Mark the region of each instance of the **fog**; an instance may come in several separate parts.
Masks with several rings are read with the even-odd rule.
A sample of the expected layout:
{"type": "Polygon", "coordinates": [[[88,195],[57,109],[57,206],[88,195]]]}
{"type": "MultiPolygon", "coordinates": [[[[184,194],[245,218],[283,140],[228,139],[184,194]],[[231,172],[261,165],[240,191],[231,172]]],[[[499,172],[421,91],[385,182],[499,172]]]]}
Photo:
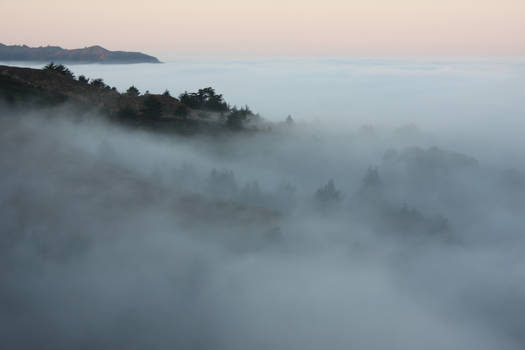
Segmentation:
{"type": "MultiPolygon", "coordinates": [[[[291,114],[296,121],[316,123],[320,121],[354,128],[364,124],[394,127],[413,123],[427,130],[438,130],[452,142],[460,140],[467,152],[475,155],[477,145],[486,144],[488,135],[499,138],[489,150],[494,158],[501,156],[520,158],[518,150],[525,147],[521,131],[525,128],[525,60],[521,58],[477,58],[415,57],[399,58],[290,58],[260,59],[217,58],[182,58],[167,60],[160,56],[164,64],[107,65],[91,64],[69,65],[77,76],[82,74],[91,78],[102,77],[106,83],[122,92],[133,84],[142,92],[161,93],[168,89],[174,97],[185,91],[195,91],[200,88],[210,86],[223,95],[231,105],[248,106],[268,120],[281,121],[291,114]]],[[[44,64],[21,62],[9,62],[3,64],[41,68],[44,64]]]]}
{"type": "MultiPolygon", "coordinates": [[[[342,120],[363,123],[376,123],[396,125],[400,122],[424,123],[444,127],[452,121],[464,127],[474,120],[489,122],[495,117],[499,118],[498,125],[510,121],[517,121],[516,113],[523,113],[525,93],[522,88],[525,75],[525,60],[518,58],[401,58],[267,59],[228,59],[182,58],[159,64],[110,65],[88,64],[69,65],[75,74],[93,78],[100,77],[123,92],[133,84],[143,92],[162,93],[166,88],[175,96],[187,90],[192,91],[210,85],[225,95],[229,103],[241,106],[246,104],[269,120],[282,120],[289,114],[301,120],[342,120]]],[[[3,64],[41,68],[43,64],[30,64],[22,62],[8,62],[3,64]]]]}
{"type": "MultiPolygon", "coordinates": [[[[138,349],[523,349],[525,345],[525,219],[525,170],[518,138],[504,135],[516,135],[523,112],[522,91],[509,89],[523,82],[504,68],[468,78],[451,78],[446,72],[427,79],[441,81],[446,94],[424,78],[426,100],[412,95],[416,88],[396,83],[411,80],[392,71],[391,85],[364,100],[348,98],[348,116],[365,107],[368,114],[391,115],[389,120],[372,119],[362,126],[358,117],[349,124],[335,122],[337,114],[313,122],[306,113],[316,102],[290,91],[291,111],[286,111],[284,100],[272,102],[284,90],[243,102],[241,97],[267,93],[269,86],[245,84],[245,92],[231,95],[256,110],[295,115],[295,125],[278,124],[270,131],[253,134],[234,133],[221,136],[184,136],[148,133],[111,124],[96,115],[75,115],[66,107],[22,113],[0,107],[0,339],[8,349],[89,349],[93,348],[138,349]],[[482,118],[465,133],[457,133],[451,115],[477,111],[510,116],[498,128],[483,127],[482,118]],[[479,84],[483,86],[470,97],[479,105],[427,105],[465,96],[459,93],[479,84]],[[418,112],[431,108],[430,122],[443,113],[443,125],[404,117],[401,107],[418,112]],[[505,91],[490,90],[492,99],[481,99],[487,85],[499,82],[505,91]],[[387,95],[385,105],[376,101],[388,90],[399,92],[399,100],[387,95]],[[470,88],[449,91],[449,84],[466,84],[470,88]]],[[[234,79],[227,85],[211,84],[231,102],[227,88],[241,90],[234,79]]],[[[106,83],[117,84],[107,67],[107,74],[106,83]]],[[[72,70],[86,75],[83,65],[72,70]]],[[[151,86],[134,82],[142,91],[151,86]]]]}

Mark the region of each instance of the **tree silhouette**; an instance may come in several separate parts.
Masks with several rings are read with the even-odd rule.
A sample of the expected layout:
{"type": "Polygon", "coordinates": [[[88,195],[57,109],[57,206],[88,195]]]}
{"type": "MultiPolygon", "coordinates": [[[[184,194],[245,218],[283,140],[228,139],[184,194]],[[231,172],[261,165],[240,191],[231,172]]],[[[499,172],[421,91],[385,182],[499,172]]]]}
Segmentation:
{"type": "Polygon", "coordinates": [[[384,190],[383,183],[379,175],[378,169],[374,167],[369,167],[367,171],[362,180],[361,185],[356,194],[356,198],[357,202],[355,203],[359,206],[369,208],[373,208],[377,209],[385,205],[384,190]]]}
{"type": "Polygon", "coordinates": [[[95,87],[98,88],[106,88],[106,84],[104,82],[102,78],[98,78],[93,80],[92,80],[90,84],[95,87]]]}
{"type": "Polygon", "coordinates": [[[85,75],[81,75],[78,77],[78,81],[82,83],[86,83],[85,84],[89,83],[89,79],[84,76],[85,75]]]}
{"type": "Polygon", "coordinates": [[[340,191],[336,189],[335,185],[333,180],[331,179],[326,185],[322,186],[316,191],[315,195],[315,199],[317,204],[320,209],[328,209],[332,208],[336,206],[342,202],[342,195],[340,191]]]}
{"type": "Polygon", "coordinates": [[[195,109],[199,109],[217,112],[225,112],[229,110],[229,106],[223,99],[222,94],[216,94],[214,89],[210,87],[200,89],[195,93],[188,93],[187,91],[180,95],[179,96],[180,102],[191,108],[195,109]]]}
{"type": "Polygon", "coordinates": [[[138,89],[134,86],[132,85],[126,90],[126,94],[130,96],[134,96],[135,97],[140,95],[140,93],[138,89]]]}
{"type": "Polygon", "coordinates": [[[65,66],[62,64],[54,64],[54,62],[50,62],[50,63],[45,66],[44,65],[44,70],[56,72],[60,74],[70,78],[74,78],[74,74],[65,66]]]}
{"type": "Polygon", "coordinates": [[[447,219],[442,216],[438,215],[432,218],[426,218],[418,209],[408,206],[405,202],[399,209],[390,210],[392,211],[386,215],[387,221],[387,230],[404,234],[414,234],[418,235],[425,234],[433,234],[431,235],[439,234],[448,239],[451,238],[448,234],[450,233],[450,227],[447,219]]]}

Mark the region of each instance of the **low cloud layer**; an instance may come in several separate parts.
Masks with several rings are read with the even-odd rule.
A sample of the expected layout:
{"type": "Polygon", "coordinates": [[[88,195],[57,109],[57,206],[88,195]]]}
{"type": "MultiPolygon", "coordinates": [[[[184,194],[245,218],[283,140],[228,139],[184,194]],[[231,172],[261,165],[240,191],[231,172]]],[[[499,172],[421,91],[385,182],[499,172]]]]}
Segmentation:
{"type": "Polygon", "coordinates": [[[323,125],[297,125],[254,135],[218,138],[157,135],[123,129],[93,116],[74,118],[66,109],[20,114],[3,109],[0,121],[0,250],[0,337],[7,348],[76,349],[108,348],[121,349],[323,349],[522,349],[524,345],[525,270],[524,245],[525,174],[523,164],[492,156],[486,144],[449,144],[450,135],[411,126],[332,129],[323,125]],[[462,149],[476,149],[476,155],[464,153],[462,149]]]}

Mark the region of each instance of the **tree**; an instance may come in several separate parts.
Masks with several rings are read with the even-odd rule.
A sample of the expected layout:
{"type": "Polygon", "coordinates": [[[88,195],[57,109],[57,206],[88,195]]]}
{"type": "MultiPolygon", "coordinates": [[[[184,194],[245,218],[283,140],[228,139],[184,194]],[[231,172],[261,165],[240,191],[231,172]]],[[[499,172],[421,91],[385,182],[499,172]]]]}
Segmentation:
{"type": "Polygon", "coordinates": [[[85,75],[81,75],[78,77],[78,81],[82,83],[86,83],[85,84],[89,83],[89,79],[84,76],[85,75]]]}
{"type": "Polygon", "coordinates": [[[294,121],[291,115],[288,115],[285,122],[286,122],[286,124],[290,126],[294,124],[294,121]]]}
{"type": "Polygon", "coordinates": [[[74,75],[67,67],[62,64],[54,64],[54,62],[50,62],[50,63],[45,66],[44,65],[44,70],[51,71],[55,72],[67,77],[74,79],[74,75]]]}
{"type": "Polygon", "coordinates": [[[55,71],[55,69],[57,65],[54,64],[54,62],[51,62],[49,63],[42,68],[45,70],[50,70],[55,71]]]}
{"type": "Polygon", "coordinates": [[[140,93],[138,89],[134,86],[132,84],[126,91],[126,93],[127,95],[135,97],[140,95],[140,93]]]}
{"type": "Polygon", "coordinates": [[[166,89],[162,95],[166,97],[171,97],[171,95],[169,91],[169,90],[166,89]]]}
{"type": "Polygon", "coordinates": [[[104,82],[102,78],[98,78],[93,80],[92,80],[90,84],[94,87],[99,88],[106,88],[106,84],[104,82]]]}
{"type": "Polygon", "coordinates": [[[383,195],[383,184],[381,179],[379,175],[378,169],[374,167],[369,167],[364,177],[360,188],[357,193],[358,197],[361,201],[361,204],[371,204],[378,205],[382,201],[383,195]]]}
{"type": "Polygon", "coordinates": [[[333,180],[329,180],[329,181],[326,185],[322,186],[316,191],[315,196],[318,205],[323,208],[329,207],[333,207],[335,205],[339,204],[342,200],[342,195],[340,191],[336,189],[335,185],[333,180]]]}

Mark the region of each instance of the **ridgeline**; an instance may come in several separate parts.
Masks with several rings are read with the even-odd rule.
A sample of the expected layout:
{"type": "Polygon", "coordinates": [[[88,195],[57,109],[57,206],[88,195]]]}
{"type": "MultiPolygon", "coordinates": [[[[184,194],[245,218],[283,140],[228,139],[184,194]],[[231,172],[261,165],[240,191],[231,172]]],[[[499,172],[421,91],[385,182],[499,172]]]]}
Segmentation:
{"type": "Polygon", "coordinates": [[[161,63],[157,58],[140,52],[115,51],[111,51],[99,46],[94,46],[77,49],[64,49],[58,46],[34,47],[29,47],[25,45],[5,45],[0,43],[0,61],[19,61],[42,62],[49,62],[51,61],[65,63],[93,63],[116,64],[149,63],[161,63]]]}
{"type": "Polygon", "coordinates": [[[61,64],[50,63],[42,69],[25,68],[0,65],[0,102],[4,101],[11,108],[38,108],[58,106],[66,103],[80,113],[93,112],[129,126],[159,130],[192,133],[205,130],[254,130],[267,127],[260,116],[252,112],[247,106],[243,108],[232,107],[224,101],[222,95],[218,94],[210,87],[201,89],[193,93],[185,92],[175,99],[167,90],[162,94],[141,93],[133,85],[125,92],[120,92],[104,83],[102,79],[90,79],[83,76],[76,78],[70,70],[61,64]]]}

